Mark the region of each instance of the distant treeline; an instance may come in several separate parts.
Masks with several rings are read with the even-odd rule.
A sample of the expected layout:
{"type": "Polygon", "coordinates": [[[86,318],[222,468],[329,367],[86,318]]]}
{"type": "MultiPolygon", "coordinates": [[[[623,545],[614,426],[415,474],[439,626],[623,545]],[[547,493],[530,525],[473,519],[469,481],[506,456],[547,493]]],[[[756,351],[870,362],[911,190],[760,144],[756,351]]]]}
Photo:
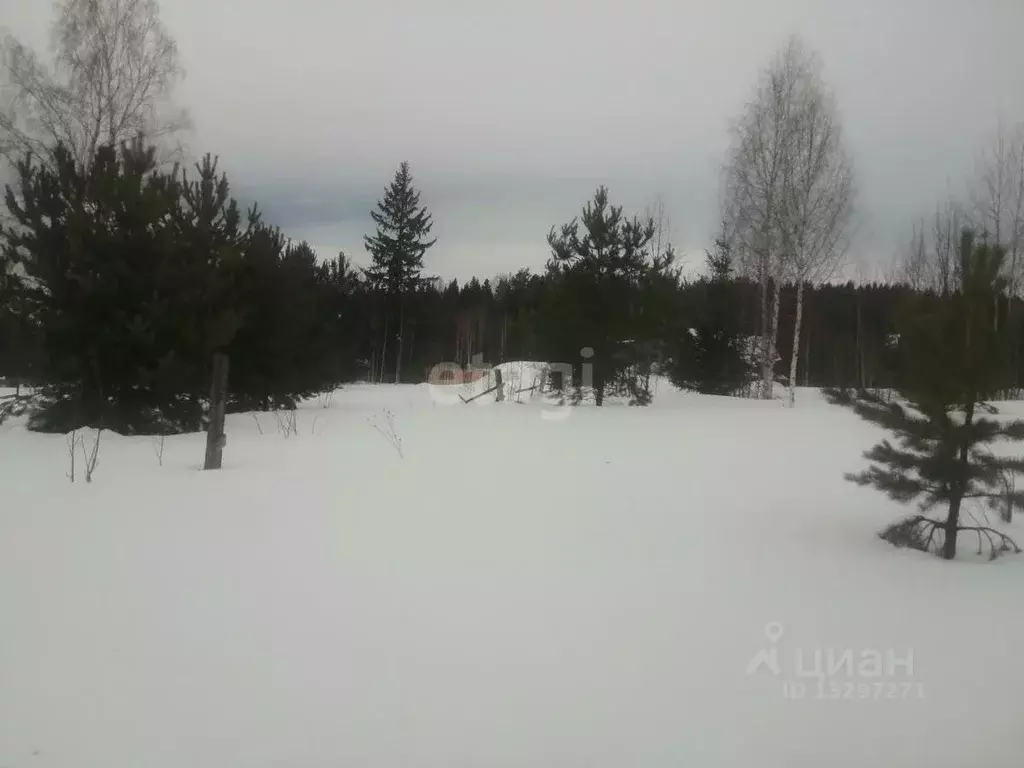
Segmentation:
{"type": "MultiPolygon", "coordinates": [[[[33,428],[62,431],[86,424],[136,432],[193,430],[202,426],[213,353],[225,352],[230,360],[231,409],[287,408],[303,397],[353,381],[421,383],[439,362],[468,366],[522,359],[579,364],[587,347],[595,388],[578,398],[620,394],[638,405],[648,402],[650,375],[663,371],[683,387],[724,394],[745,394],[759,374],[760,285],[734,276],[729,242],[719,240],[701,279],[683,279],[669,244],[657,249],[655,221],[626,217],[600,188],[577,220],[548,232],[552,258],[541,275],[525,269],[493,279],[446,282],[423,275],[431,223],[404,162],[374,213],[378,232],[366,240],[374,263],[366,270],[355,269],[345,254],[319,261],[308,244],[291,242],[254,209],[243,212],[231,197],[227,179],[209,156],[188,173],[160,167],[153,148],[140,143],[102,148],[86,167],[58,148],[51,164],[26,156],[5,196],[10,221],[0,231],[0,375],[12,386],[32,385],[33,428]]],[[[902,308],[916,291],[904,285],[805,285],[798,385],[875,388],[891,386],[892,356],[902,308]]],[[[785,382],[796,299],[792,284],[781,288],[775,375],[785,382]]],[[[1006,390],[1019,383],[1016,349],[1007,356],[1006,390]]],[[[1019,325],[1021,314],[1001,308],[1002,322],[1019,325]]]]}

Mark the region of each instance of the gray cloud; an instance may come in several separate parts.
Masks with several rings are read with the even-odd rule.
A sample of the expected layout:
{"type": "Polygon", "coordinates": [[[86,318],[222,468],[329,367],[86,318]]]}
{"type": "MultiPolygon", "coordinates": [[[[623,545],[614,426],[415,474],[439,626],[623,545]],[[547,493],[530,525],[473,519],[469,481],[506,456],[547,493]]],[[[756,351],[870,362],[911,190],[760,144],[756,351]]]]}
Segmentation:
{"type": "MultiPolygon", "coordinates": [[[[195,117],[192,151],[217,153],[241,197],[259,199],[268,217],[294,237],[305,237],[326,252],[342,248],[362,259],[362,234],[370,228],[369,210],[402,159],[409,159],[426,203],[435,215],[438,244],[428,257],[431,270],[446,276],[490,275],[525,264],[539,268],[547,255],[543,239],[550,226],[574,216],[598,182],[609,183],[613,199],[636,212],[660,194],[670,212],[675,240],[684,251],[699,253],[717,229],[717,172],[728,142],[728,122],[742,109],[758,71],[790,32],[800,34],[823,55],[828,81],[835,88],[858,174],[860,226],[853,256],[878,264],[888,259],[905,236],[912,218],[927,213],[938,199],[963,188],[977,151],[999,119],[1024,120],[1024,52],[1017,39],[1024,22],[1024,5],[1017,0],[777,0],[770,3],[733,0],[516,0],[297,0],[287,4],[272,0],[162,0],[163,17],[178,41],[189,76],[177,96],[195,117]]],[[[28,41],[45,43],[48,4],[0,0],[0,20],[28,41]]]]}

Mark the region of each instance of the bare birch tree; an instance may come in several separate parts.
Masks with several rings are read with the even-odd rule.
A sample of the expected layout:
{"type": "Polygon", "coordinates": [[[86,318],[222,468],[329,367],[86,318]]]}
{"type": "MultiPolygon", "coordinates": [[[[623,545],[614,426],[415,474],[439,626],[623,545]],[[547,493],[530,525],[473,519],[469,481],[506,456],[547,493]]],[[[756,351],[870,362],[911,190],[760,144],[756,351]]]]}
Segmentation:
{"type": "Polygon", "coordinates": [[[1000,122],[989,146],[983,148],[978,158],[976,176],[970,190],[977,228],[995,242],[1007,248],[1007,282],[1017,285],[1019,280],[1021,238],[1024,234],[1024,123],[1010,128],[1000,122]]]}
{"type": "Polygon", "coordinates": [[[760,335],[756,356],[761,372],[760,397],[766,399],[772,395],[776,354],[779,297],[781,289],[782,261],[776,230],[777,207],[782,176],[783,157],[789,139],[787,134],[791,127],[788,115],[793,85],[789,51],[776,58],[769,69],[761,73],[754,97],[733,128],[733,137],[725,172],[725,199],[723,205],[723,217],[732,233],[740,270],[759,284],[760,335]]]}
{"type": "Polygon", "coordinates": [[[734,138],[726,166],[724,212],[743,270],[759,284],[761,337],[758,352],[761,375],[760,397],[769,399],[773,394],[781,287],[786,279],[798,282],[798,314],[790,372],[790,398],[795,384],[804,281],[826,278],[843,252],[852,203],[852,172],[845,152],[832,98],[822,84],[820,59],[796,38],[791,38],[760,76],[754,96],[734,128],[734,138]]]}
{"type": "Polygon", "coordinates": [[[912,235],[905,249],[899,256],[900,262],[896,278],[915,291],[922,292],[930,288],[932,278],[933,262],[929,253],[929,247],[923,218],[920,222],[914,221],[912,235]]]}
{"type": "MultiPolygon", "coordinates": [[[[1009,127],[1000,121],[989,145],[984,147],[978,158],[977,171],[970,189],[976,228],[988,238],[1006,249],[1007,256],[1004,266],[1004,290],[1007,301],[1009,332],[1016,338],[1019,323],[1014,316],[1016,305],[1013,299],[1019,298],[1024,268],[1024,179],[1024,123],[1009,127]]],[[[1010,388],[1017,389],[1019,385],[1017,343],[1014,337],[1010,345],[1013,353],[1010,388]]],[[[1000,298],[997,294],[993,322],[998,323],[1000,298]]]]}
{"type": "MultiPolygon", "coordinates": [[[[156,0],[61,0],[55,4],[56,18],[51,27],[51,63],[47,67],[37,54],[8,33],[0,44],[0,157],[13,162],[28,152],[49,158],[58,142],[64,144],[85,167],[91,163],[99,146],[124,142],[142,135],[151,141],[167,143],[189,125],[185,112],[174,109],[169,100],[173,88],[183,76],[176,44],[161,22],[156,0]]],[[[171,145],[171,153],[181,147],[171,145]]]]}
{"type": "Polygon", "coordinates": [[[651,245],[654,254],[658,256],[662,255],[671,242],[671,219],[666,210],[664,200],[659,193],[652,203],[645,206],[644,215],[644,220],[650,220],[654,222],[654,236],[651,245]]]}
{"type": "Polygon", "coordinates": [[[984,147],[978,157],[976,174],[970,189],[970,198],[973,204],[973,211],[977,219],[976,228],[997,243],[1008,246],[1013,238],[1015,226],[1015,192],[1020,181],[1015,172],[1019,164],[1019,145],[1024,139],[1024,127],[1018,126],[1011,130],[1000,121],[989,145],[984,147]]]}
{"type": "Polygon", "coordinates": [[[1010,292],[1014,298],[1018,297],[1021,285],[1021,273],[1024,269],[1024,123],[1017,126],[1009,155],[1010,171],[1008,185],[1008,210],[1010,216],[1008,238],[1008,256],[1010,275],[1010,292]]]}
{"type": "Polygon", "coordinates": [[[805,285],[830,279],[840,265],[848,247],[853,199],[853,171],[844,147],[841,130],[832,95],[827,91],[820,76],[820,63],[811,53],[807,58],[791,116],[793,127],[790,133],[791,143],[784,158],[778,224],[788,277],[796,284],[796,308],[788,387],[788,403],[794,405],[803,311],[805,285]]]}
{"type": "Polygon", "coordinates": [[[930,227],[926,225],[924,219],[914,223],[912,235],[906,248],[901,255],[897,277],[899,281],[917,291],[932,291],[942,295],[949,294],[953,289],[956,278],[961,231],[969,223],[961,205],[950,198],[938,204],[932,217],[930,227]]]}
{"type": "Polygon", "coordinates": [[[952,292],[958,279],[959,252],[962,242],[962,232],[968,221],[960,204],[955,200],[950,198],[936,206],[933,222],[932,271],[931,288],[945,296],[952,292]]]}

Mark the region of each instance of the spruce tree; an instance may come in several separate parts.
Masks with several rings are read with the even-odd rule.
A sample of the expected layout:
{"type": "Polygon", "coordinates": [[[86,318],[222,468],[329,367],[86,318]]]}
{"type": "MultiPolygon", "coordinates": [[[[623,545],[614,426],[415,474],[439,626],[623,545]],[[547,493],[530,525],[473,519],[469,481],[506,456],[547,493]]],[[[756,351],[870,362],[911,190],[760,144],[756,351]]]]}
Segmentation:
{"type": "Polygon", "coordinates": [[[436,239],[427,240],[433,225],[432,217],[424,206],[420,206],[420,193],[415,189],[408,162],[403,161],[384,195],[371,215],[376,227],[376,234],[364,237],[366,250],[371,254],[372,264],[364,271],[369,284],[382,298],[382,313],[384,317],[384,343],[381,352],[381,370],[383,371],[388,352],[389,332],[395,332],[395,383],[399,382],[401,373],[404,320],[404,296],[421,286],[425,252],[436,243],[436,239]]]}
{"type": "Polygon", "coordinates": [[[976,242],[970,232],[962,234],[958,265],[959,291],[932,302],[922,298],[908,306],[899,339],[900,374],[899,399],[891,403],[874,393],[862,392],[855,396],[840,392],[831,393],[834,400],[850,405],[861,417],[894,433],[896,444],[886,438],[865,454],[873,464],[863,472],[846,477],[861,486],[873,486],[901,504],[917,500],[922,511],[945,508],[944,521],[915,515],[886,529],[879,535],[897,545],[938,552],[947,560],[956,557],[958,534],[967,530],[977,535],[979,552],[987,545],[992,558],[1006,550],[1020,551],[1007,536],[985,525],[962,525],[966,501],[978,500],[1003,513],[1024,505],[1024,492],[1015,491],[1014,476],[1024,471],[1023,460],[996,455],[989,447],[995,442],[1024,440],[1024,421],[1004,421],[991,417],[997,410],[984,400],[998,388],[1004,342],[1003,333],[993,323],[994,298],[1000,291],[1005,250],[999,246],[976,242]]]}

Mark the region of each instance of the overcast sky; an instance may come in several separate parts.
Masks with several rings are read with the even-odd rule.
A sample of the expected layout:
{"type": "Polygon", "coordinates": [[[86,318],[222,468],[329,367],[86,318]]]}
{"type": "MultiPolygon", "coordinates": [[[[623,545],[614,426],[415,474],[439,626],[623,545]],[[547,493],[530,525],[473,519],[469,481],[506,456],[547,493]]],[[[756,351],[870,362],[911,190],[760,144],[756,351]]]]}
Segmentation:
{"type": "MultiPolygon", "coordinates": [[[[402,159],[408,160],[434,221],[438,243],[427,255],[428,271],[445,277],[490,276],[526,265],[539,270],[547,257],[545,233],[575,215],[599,182],[609,185],[612,201],[638,213],[660,195],[671,218],[673,240],[695,266],[718,225],[718,174],[728,143],[728,127],[749,96],[758,72],[791,32],[798,34],[824,57],[826,79],[835,91],[858,178],[858,229],[853,259],[883,266],[908,234],[911,221],[949,193],[963,190],[980,147],[998,123],[1024,119],[1024,2],[1017,0],[282,0],[161,0],[163,19],[177,40],[188,76],[176,95],[196,123],[188,142],[193,153],[217,153],[240,199],[258,199],[269,219],[295,238],[306,238],[325,255],[343,249],[365,263],[362,235],[370,229],[369,211],[402,159]]],[[[44,47],[51,8],[42,0],[0,0],[0,21],[24,40],[44,47]]]]}

